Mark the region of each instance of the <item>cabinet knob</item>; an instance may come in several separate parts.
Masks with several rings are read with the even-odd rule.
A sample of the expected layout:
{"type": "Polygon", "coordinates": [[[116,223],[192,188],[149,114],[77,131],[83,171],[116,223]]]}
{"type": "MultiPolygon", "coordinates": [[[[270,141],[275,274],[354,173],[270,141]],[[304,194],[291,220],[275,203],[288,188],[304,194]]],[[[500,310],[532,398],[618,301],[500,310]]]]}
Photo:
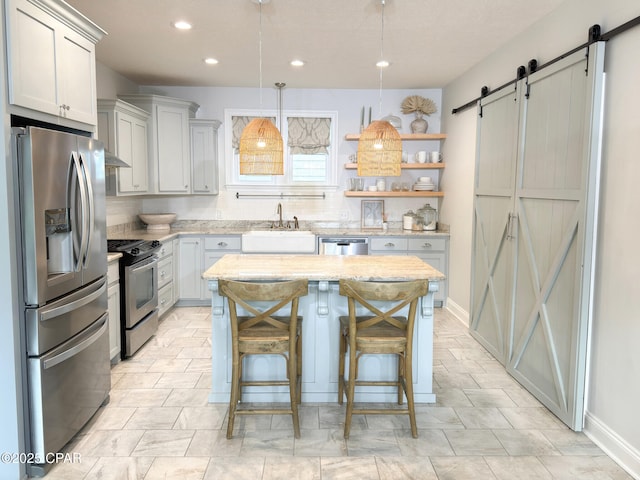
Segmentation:
{"type": "Polygon", "coordinates": [[[160,276],[164,278],[166,276],[166,272],[164,270],[160,272],[160,276]]]}
{"type": "Polygon", "coordinates": [[[204,189],[207,190],[209,189],[208,185],[204,185],[204,189]]]}
{"type": "Polygon", "coordinates": [[[187,189],[188,189],[188,184],[185,184],[184,188],[187,189]]]}
{"type": "Polygon", "coordinates": [[[225,247],[229,245],[226,242],[222,241],[218,243],[219,248],[220,247],[225,247]]]}
{"type": "Polygon", "coordinates": [[[161,305],[164,305],[166,303],[166,299],[162,299],[160,302],[161,305]]]}

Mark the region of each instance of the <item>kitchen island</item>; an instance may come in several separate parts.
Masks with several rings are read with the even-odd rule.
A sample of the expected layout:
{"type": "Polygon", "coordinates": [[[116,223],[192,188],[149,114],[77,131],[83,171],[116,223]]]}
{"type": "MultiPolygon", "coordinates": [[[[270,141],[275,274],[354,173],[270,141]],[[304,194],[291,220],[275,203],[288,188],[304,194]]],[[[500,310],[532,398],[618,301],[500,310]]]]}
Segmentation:
{"type": "MultiPolygon", "coordinates": [[[[339,315],[347,315],[347,299],[339,295],[337,282],[341,279],[352,279],[370,281],[403,281],[423,279],[429,280],[429,293],[421,298],[417,315],[414,338],[414,396],[416,402],[429,403],[436,402],[432,387],[433,355],[433,295],[438,290],[439,282],[445,278],[443,274],[415,256],[350,256],[260,255],[227,254],[203,273],[212,294],[212,389],[208,400],[212,403],[229,402],[231,371],[231,352],[228,311],[225,299],[218,294],[218,280],[267,281],[305,279],[309,280],[309,294],[300,299],[299,314],[303,316],[303,347],[302,402],[337,402],[339,315]]],[[[390,356],[365,355],[359,362],[359,378],[374,380],[393,378],[397,371],[397,360],[390,356]]],[[[245,358],[246,378],[263,378],[276,372],[284,372],[282,356],[266,355],[245,358]]],[[[247,389],[242,400],[257,402],[288,401],[288,390],[283,386],[256,389],[247,389]]],[[[379,388],[361,387],[356,392],[356,401],[395,401],[395,390],[391,387],[379,388]]]]}

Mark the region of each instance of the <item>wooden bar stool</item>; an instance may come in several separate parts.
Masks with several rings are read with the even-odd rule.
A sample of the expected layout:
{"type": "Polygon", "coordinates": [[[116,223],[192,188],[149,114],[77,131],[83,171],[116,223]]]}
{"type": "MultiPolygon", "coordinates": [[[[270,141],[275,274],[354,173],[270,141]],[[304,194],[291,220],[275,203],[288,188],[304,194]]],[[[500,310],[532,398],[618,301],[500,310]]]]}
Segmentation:
{"type": "Polygon", "coordinates": [[[344,438],[349,438],[352,414],[396,414],[401,413],[409,415],[412,434],[414,438],[418,437],[413,396],[412,371],[412,351],[413,335],[418,299],[428,293],[428,280],[400,282],[369,282],[350,280],[339,280],[339,294],[347,297],[349,315],[338,317],[341,324],[338,391],[338,402],[342,405],[345,392],[347,399],[347,406],[344,431],[344,438]],[[403,392],[407,399],[407,409],[354,408],[355,389],[356,385],[379,386],[397,386],[398,405],[403,404],[403,392]],[[358,361],[363,354],[392,354],[398,356],[398,368],[397,379],[390,381],[358,381],[358,361]],[[390,307],[383,311],[372,304],[373,301],[390,302],[390,307]],[[348,346],[349,350],[349,373],[345,380],[345,358],[348,346]],[[366,315],[356,315],[356,305],[362,305],[367,311],[366,315]],[[409,309],[407,317],[394,315],[408,305],[409,309]]]}
{"type": "Polygon", "coordinates": [[[292,414],[295,438],[300,438],[298,408],[301,398],[301,360],[302,350],[301,317],[297,315],[299,298],[308,294],[308,280],[299,280],[270,283],[259,283],[218,280],[219,294],[227,298],[229,306],[232,352],[232,381],[230,399],[227,438],[232,438],[235,415],[292,414]],[[263,355],[274,354],[282,355],[286,361],[287,380],[259,380],[249,381],[243,380],[242,369],[242,359],[249,355],[263,355]],[[274,385],[285,385],[289,387],[290,405],[288,409],[278,408],[238,408],[244,386],[271,386],[274,385]],[[276,316],[277,311],[290,305],[289,316],[276,316]],[[270,305],[266,307],[257,307],[248,302],[265,302],[270,305]],[[238,305],[251,314],[239,316],[237,310],[238,305]]]}

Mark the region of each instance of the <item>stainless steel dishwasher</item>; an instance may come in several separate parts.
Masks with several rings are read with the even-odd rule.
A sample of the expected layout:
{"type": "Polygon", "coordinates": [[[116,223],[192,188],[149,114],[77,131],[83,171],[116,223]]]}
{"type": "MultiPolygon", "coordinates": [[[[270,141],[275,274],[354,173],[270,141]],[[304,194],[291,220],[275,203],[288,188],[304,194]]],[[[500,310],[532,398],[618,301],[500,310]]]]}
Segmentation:
{"type": "Polygon", "coordinates": [[[319,237],[318,244],[318,251],[320,255],[368,255],[369,253],[367,237],[319,237]]]}

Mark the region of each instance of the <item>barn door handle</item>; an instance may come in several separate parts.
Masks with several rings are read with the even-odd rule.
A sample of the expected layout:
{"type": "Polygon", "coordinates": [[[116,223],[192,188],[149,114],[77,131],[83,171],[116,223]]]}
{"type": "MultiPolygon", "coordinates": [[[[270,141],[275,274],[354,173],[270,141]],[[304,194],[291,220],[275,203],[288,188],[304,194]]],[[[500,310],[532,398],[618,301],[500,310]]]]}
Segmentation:
{"type": "Polygon", "coordinates": [[[513,225],[514,223],[517,219],[517,215],[513,213],[510,213],[509,215],[507,231],[507,240],[510,240],[515,238],[513,234],[513,225]]]}

